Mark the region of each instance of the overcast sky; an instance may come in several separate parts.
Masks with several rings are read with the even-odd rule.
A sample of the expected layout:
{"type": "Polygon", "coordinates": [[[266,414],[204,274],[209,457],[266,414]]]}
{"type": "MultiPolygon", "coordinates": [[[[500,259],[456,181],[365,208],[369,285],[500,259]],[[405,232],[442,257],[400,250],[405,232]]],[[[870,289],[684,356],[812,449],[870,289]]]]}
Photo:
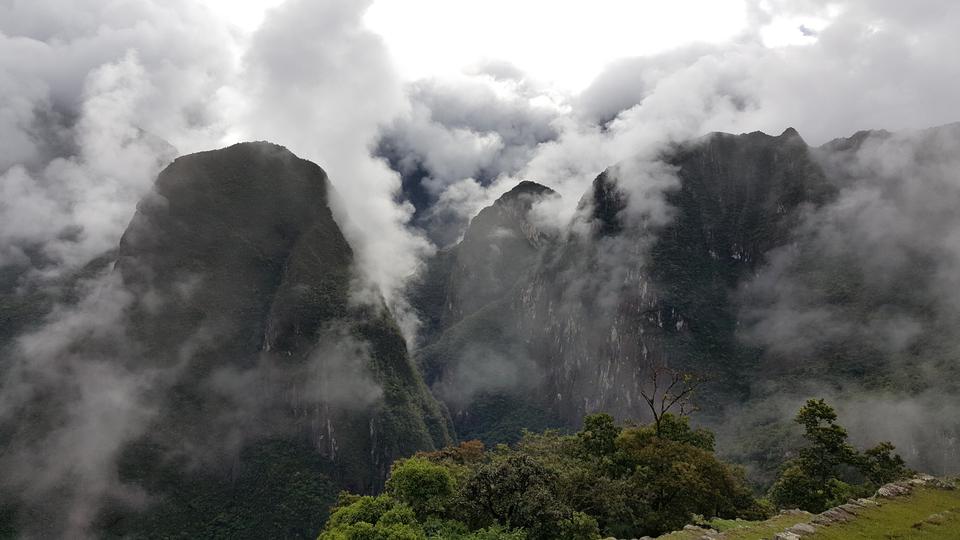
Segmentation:
{"type": "MultiPolygon", "coordinates": [[[[748,26],[748,6],[746,0],[681,0],[665,1],[595,0],[587,2],[539,0],[514,1],[510,0],[375,0],[363,18],[369,28],[382,36],[402,76],[407,79],[450,75],[471,68],[484,60],[506,60],[532,76],[568,91],[582,90],[610,63],[620,58],[658,53],[692,42],[718,43],[734,38],[748,26]]],[[[835,5],[818,14],[785,14],[763,24],[763,39],[769,46],[811,42],[810,31],[823,27],[839,8],[835,5]]],[[[254,31],[262,22],[266,11],[280,4],[283,0],[255,0],[239,3],[228,0],[202,0],[217,14],[245,32],[254,31]]]]}
{"type": "Polygon", "coordinates": [[[920,128],[959,120],[960,66],[949,55],[960,48],[960,4],[951,0],[671,0],[563,2],[540,0],[310,0],[118,0],[0,0],[0,251],[0,265],[24,264],[26,249],[40,249],[50,261],[75,266],[115,245],[139,200],[170,156],[221,147],[242,140],[269,139],[326,168],[344,202],[337,213],[370,278],[388,293],[398,289],[424,254],[456,237],[459,224],[520,179],[538,180],[560,191],[564,207],[551,210],[562,219],[568,217],[588,182],[608,165],[667,142],[688,139],[712,131],[779,133],[791,125],[812,145],[868,128],[920,128]],[[408,200],[397,204],[402,182],[408,200]]]}

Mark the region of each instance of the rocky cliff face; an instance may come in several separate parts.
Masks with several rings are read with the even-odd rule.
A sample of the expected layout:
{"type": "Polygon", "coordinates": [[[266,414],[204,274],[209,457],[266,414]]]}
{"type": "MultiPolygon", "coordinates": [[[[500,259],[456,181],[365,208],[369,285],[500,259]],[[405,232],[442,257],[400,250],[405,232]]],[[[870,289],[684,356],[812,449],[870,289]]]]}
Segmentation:
{"type": "Polygon", "coordinates": [[[540,372],[527,353],[525,343],[518,334],[511,300],[517,293],[517,288],[538,265],[546,248],[558,241],[558,230],[538,225],[529,213],[535,203],[558,195],[547,187],[531,182],[522,182],[474,217],[459,243],[440,252],[427,262],[424,273],[412,287],[410,297],[424,324],[420,337],[419,364],[426,380],[452,410],[459,438],[485,437],[489,440],[509,440],[522,428],[545,427],[554,421],[543,408],[515,399],[517,393],[535,387],[540,372]],[[507,424],[490,426],[502,420],[507,424]]]}
{"type": "MultiPolygon", "coordinates": [[[[321,168],[269,143],[248,143],[178,159],[158,177],[155,193],[142,202],[120,245],[116,268],[137,299],[130,317],[134,337],[146,350],[140,361],[178,364],[172,391],[156,424],[164,438],[146,437],[151,450],[195,461],[192,448],[199,447],[216,461],[227,458],[232,464],[226,470],[265,466],[243,455],[279,444],[292,447],[291,460],[302,460],[303,474],[316,474],[316,462],[333,484],[366,493],[381,486],[392,460],[416,451],[440,446],[450,441],[445,420],[409,358],[403,338],[384,304],[366,305],[351,300],[352,252],[328,208],[329,184],[321,168]]],[[[229,507],[229,499],[211,505],[229,507]]],[[[265,498],[261,504],[277,504],[265,498]]]]}
{"type": "MultiPolygon", "coordinates": [[[[601,174],[580,203],[581,212],[567,231],[536,247],[535,263],[520,275],[503,273],[514,284],[509,292],[448,328],[438,339],[419,353],[430,374],[438,366],[454,366],[467,362],[477,374],[490,359],[513,358],[512,371],[494,359],[495,370],[520,379],[511,389],[490,388],[494,393],[510,395],[555,421],[574,425],[585,412],[600,410],[641,418],[647,413],[638,393],[652,364],[710,373],[715,378],[708,395],[746,393],[740,374],[757,358],[736,339],[737,308],[732,298],[739,281],[763,264],[766,252],[787,241],[803,207],[823,203],[834,191],[806,145],[796,132],[790,129],[776,138],[760,133],[736,136],[720,133],[668,149],[655,163],[623,163],[601,174]],[[652,183],[658,191],[643,192],[652,183]]],[[[458,422],[474,425],[476,412],[461,410],[458,422]]],[[[485,433],[482,428],[470,428],[470,432],[485,433]]],[[[474,233],[468,229],[464,242],[474,233]]]]}
{"type": "Polygon", "coordinates": [[[504,296],[524,273],[537,262],[540,250],[555,239],[553,234],[534,225],[528,215],[533,205],[544,198],[558,196],[553,190],[533,182],[525,181],[503,195],[492,205],[482,210],[471,221],[460,242],[439,252],[427,262],[424,274],[412,285],[410,297],[414,307],[418,309],[424,324],[421,338],[428,341],[437,334],[504,296]]]}
{"type": "Polygon", "coordinates": [[[663,190],[663,208],[633,210],[630,198],[638,195],[620,186],[630,186],[631,167],[616,167],[599,176],[585,201],[591,226],[586,234],[572,234],[543,264],[514,301],[533,349],[548,357],[550,394],[565,417],[573,421],[587,411],[606,410],[631,417],[646,413],[639,394],[652,364],[709,374],[715,379],[714,389],[737,392],[737,376],[749,367],[736,338],[736,307],[730,297],[738,282],[762,264],[766,252],[786,241],[803,205],[820,204],[832,191],[803,140],[791,129],[777,138],[758,133],[738,136],[716,134],[670,149],[661,160],[677,179],[663,190]],[[667,219],[656,219],[657,212],[669,212],[667,219]]]}
{"type": "MultiPolygon", "coordinates": [[[[181,157],[159,174],[154,191],[141,202],[118,247],[111,281],[124,301],[123,313],[109,339],[85,338],[70,346],[81,356],[151,382],[137,399],[144,425],[118,451],[111,474],[124,492],[138,492],[143,503],[130,504],[129,496],[110,490],[90,530],[98,534],[128,536],[204,535],[240,537],[314,537],[339,488],[364,493],[379,490],[394,459],[451,442],[447,419],[418,374],[399,329],[383,302],[354,300],[353,253],[328,208],[330,185],[322,168],[270,143],[242,143],[224,149],[181,157]]],[[[36,411],[50,418],[69,418],[70,410],[56,411],[38,402],[36,411]]],[[[55,523],[45,534],[58,534],[55,523]]]]}
{"type": "MultiPolygon", "coordinates": [[[[947,473],[952,470],[960,426],[936,411],[960,409],[955,396],[958,345],[953,329],[960,320],[956,291],[958,171],[960,129],[956,124],[911,133],[863,132],[812,149],[792,128],[779,135],[718,133],[664,149],[659,155],[620,163],[601,174],[583,198],[575,221],[534,248],[524,272],[499,274],[511,287],[492,301],[471,291],[445,290],[444,306],[461,306],[481,297],[483,306],[452,319],[416,354],[435,390],[448,403],[461,436],[507,441],[522,426],[574,426],[584,413],[600,410],[643,420],[648,413],[640,395],[653,365],[706,375],[710,381],[699,393],[699,420],[718,430],[730,455],[757,467],[761,478],[774,470],[791,435],[778,426],[795,403],[811,395],[831,397],[857,424],[855,431],[872,440],[893,439],[917,467],[947,473]],[[890,412],[884,423],[872,421],[876,409],[890,412]]],[[[451,265],[428,276],[448,283],[456,273],[451,265]]]]}

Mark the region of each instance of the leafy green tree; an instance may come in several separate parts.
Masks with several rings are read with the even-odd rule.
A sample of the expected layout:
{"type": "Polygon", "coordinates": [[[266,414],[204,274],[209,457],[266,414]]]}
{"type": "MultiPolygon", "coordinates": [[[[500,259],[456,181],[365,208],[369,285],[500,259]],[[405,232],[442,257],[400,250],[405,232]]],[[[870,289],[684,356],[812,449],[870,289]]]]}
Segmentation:
{"type": "Polygon", "coordinates": [[[424,526],[429,540],[528,540],[525,532],[521,530],[510,530],[497,525],[471,531],[467,525],[459,521],[451,520],[430,520],[424,526]]]}
{"type": "Polygon", "coordinates": [[[577,434],[577,438],[586,454],[596,456],[610,456],[616,449],[616,439],[622,429],[616,425],[612,416],[604,413],[587,415],[584,419],[584,429],[577,434]]]}
{"type": "MultiPolygon", "coordinates": [[[[460,538],[459,540],[527,540],[527,535],[521,530],[508,530],[498,526],[491,526],[491,527],[480,529],[472,532],[460,538]]],[[[448,537],[438,536],[436,540],[445,540],[448,537]]]]}
{"type": "Polygon", "coordinates": [[[397,499],[406,503],[413,509],[419,519],[423,520],[431,516],[443,515],[446,511],[456,492],[456,487],[453,476],[446,467],[434,463],[423,457],[414,457],[396,463],[392,466],[391,473],[386,485],[387,491],[397,499]]]}
{"type": "Polygon", "coordinates": [[[811,399],[806,402],[795,417],[795,422],[804,427],[804,438],[810,443],[799,451],[799,459],[802,469],[816,481],[819,489],[826,489],[830,480],[837,477],[838,469],[841,465],[852,465],[858,462],[858,452],[847,442],[848,434],[843,427],[836,423],[837,415],[833,408],[822,399],[815,400],[811,399]]]}
{"type": "Polygon", "coordinates": [[[381,495],[376,497],[366,496],[359,497],[346,495],[341,497],[318,540],[428,540],[412,509],[407,505],[387,495],[381,495]]]}
{"type": "Polygon", "coordinates": [[[894,453],[895,448],[893,444],[885,441],[880,443],[864,452],[862,470],[865,476],[876,485],[886,484],[908,476],[910,472],[903,459],[899,454],[894,453]]]}
{"type": "Polygon", "coordinates": [[[774,504],[782,508],[798,508],[818,512],[826,509],[829,502],[833,497],[833,493],[828,491],[798,463],[795,462],[785,468],[771,488],[770,497],[774,504]]]}
{"type": "Polygon", "coordinates": [[[610,433],[623,431],[620,426],[611,426],[613,418],[603,415],[610,419],[610,424],[604,420],[593,422],[585,419],[585,426],[583,431],[574,435],[566,435],[550,431],[540,434],[526,433],[516,447],[516,451],[531,456],[556,474],[556,495],[575,510],[595,518],[601,531],[606,536],[631,537],[634,525],[637,521],[639,508],[626,476],[630,472],[629,466],[616,463],[616,445],[613,454],[607,454],[609,446],[605,444],[592,447],[597,453],[589,451],[583,441],[594,441],[597,432],[610,433]],[[596,429],[598,422],[604,429],[596,429]],[[586,431],[593,432],[587,436],[586,431]]]}
{"type": "Polygon", "coordinates": [[[464,487],[464,500],[467,506],[468,523],[477,528],[497,524],[512,528],[523,528],[531,540],[585,540],[599,537],[596,522],[584,515],[578,515],[557,496],[556,489],[558,478],[556,473],[528,455],[514,453],[480,467],[464,487]]]}
{"type": "Polygon", "coordinates": [[[780,507],[795,507],[814,512],[824,511],[849,491],[849,485],[840,479],[841,466],[855,467],[862,462],[857,452],[847,441],[848,435],[846,430],[838,424],[836,411],[822,399],[810,399],[800,409],[793,420],[804,428],[803,436],[808,444],[799,450],[799,457],[787,465],[771,489],[771,499],[780,507]]]}
{"type": "Polygon", "coordinates": [[[588,540],[604,535],[628,538],[658,534],[687,525],[692,514],[729,518],[741,517],[762,518],[767,513],[747,489],[741,470],[719,461],[713,454],[714,437],[709,431],[691,428],[688,418],[665,412],[656,424],[623,428],[605,413],[586,416],[583,430],[570,436],[553,430],[538,434],[527,432],[515,446],[500,445],[486,452],[480,443],[466,443],[397,462],[393,467],[385,495],[378,497],[343,496],[321,540],[367,538],[379,540],[384,535],[424,535],[429,540],[588,540]]]}
{"type": "Polygon", "coordinates": [[[634,465],[630,479],[632,490],[638,495],[636,504],[643,508],[637,526],[637,533],[656,535],[679,528],[688,523],[692,514],[732,518],[738,517],[754,505],[753,498],[743,479],[742,472],[718,460],[711,452],[687,443],[656,437],[648,437],[650,427],[635,429],[625,429],[618,442],[624,460],[634,465]]]}
{"type": "Polygon", "coordinates": [[[629,429],[631,435],[620,444],[627,444],[628,439],[632,445],[647,444],[658,438],[690,445],[710,452],[714,452],[715,442],[715,435],[708,430],[700,428],[694,429],[690,427],[689,417],[666,413],[660,419],[659,432],[654,424],[629,429]]]}
{"type": "Polygon", "coordinates": [[[882,443],[868,450],[862,455],[847,442],[848,432],[837,423],[837,415],[834,409],[822,399],[810,399],[801,408],[795,418],[795,422],[803,426],[807,446],[800,449],[798,458],[788,463],[772,487],[770,493],[771,500],[780,507],[796,507],[815,513],[844,502],[851,497],[866,495],[874,486],[862,482],[864,476],[869,482],[880,484],[903,476],[907,472],[901,457],[893,453],[894,447],[889,443],[882,443]]]}
{"type": "Polygon", "coordinates": [[[361,522],[376,523],[381,516],[396,505],[396,501],[388,496],[358,496],[342,492],[327,522],[328,527],[361,522]]]}

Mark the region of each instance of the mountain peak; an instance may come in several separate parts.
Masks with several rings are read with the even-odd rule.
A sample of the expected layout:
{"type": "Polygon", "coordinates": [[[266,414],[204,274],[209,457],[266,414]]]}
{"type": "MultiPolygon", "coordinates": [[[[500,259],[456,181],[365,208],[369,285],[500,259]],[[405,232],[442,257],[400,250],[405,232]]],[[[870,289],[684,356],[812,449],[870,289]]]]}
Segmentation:
{"type": "Polygon", "coordinates": [[[514,187],[499,197],[494,204],[501,204],[512,201],[525,196],[538,197],[557,194],[550,188],[541,184],[531,181],[524,180],[520,182],[514,187]]]}
{"type": "Polygon", "coordinates": [[[779,137],[784,138],[800,137],[799,133],[795,128],[791,127],[787,127],[782,133],[779,137]]]}

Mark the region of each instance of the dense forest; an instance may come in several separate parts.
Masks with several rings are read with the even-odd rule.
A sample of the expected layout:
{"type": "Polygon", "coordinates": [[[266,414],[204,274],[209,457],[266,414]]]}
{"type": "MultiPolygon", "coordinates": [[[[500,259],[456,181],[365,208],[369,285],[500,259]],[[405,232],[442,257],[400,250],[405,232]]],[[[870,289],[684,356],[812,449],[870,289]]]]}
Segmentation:
{"type": "Polygon", "coordinates": [[[823,400],[810,400],[799,410],[794,421],[802,428],[805,445],[795,449],[795,458],[782,465],[780,476],[767,493],[759,494],[747,483],[742,469],[716,458],[714,433],[691,426],[689,416],[666,412],[648,424],[617,424],[611,416],[603,413],[585,416],[582,430],[570,435],[551,430],[540,433],[525,432],[518,443],[487,448],[477,440],[435,451],[422,453],[394,462],[383,494],[363,496],[342,492],[319,540],[406,540],[429,539],[489,540],[588,540],[606,537],[631,538],[661,534],[694,523],[708,523],[713,518],[758,520],[767,518],[780,509],[800,508],[814,513],[872,493],[881,485],[906,476],[909,472],[891,444],[885,442],[861,452],[849,444],[847,431],[839,424],[835,410],[823,400]]]}

